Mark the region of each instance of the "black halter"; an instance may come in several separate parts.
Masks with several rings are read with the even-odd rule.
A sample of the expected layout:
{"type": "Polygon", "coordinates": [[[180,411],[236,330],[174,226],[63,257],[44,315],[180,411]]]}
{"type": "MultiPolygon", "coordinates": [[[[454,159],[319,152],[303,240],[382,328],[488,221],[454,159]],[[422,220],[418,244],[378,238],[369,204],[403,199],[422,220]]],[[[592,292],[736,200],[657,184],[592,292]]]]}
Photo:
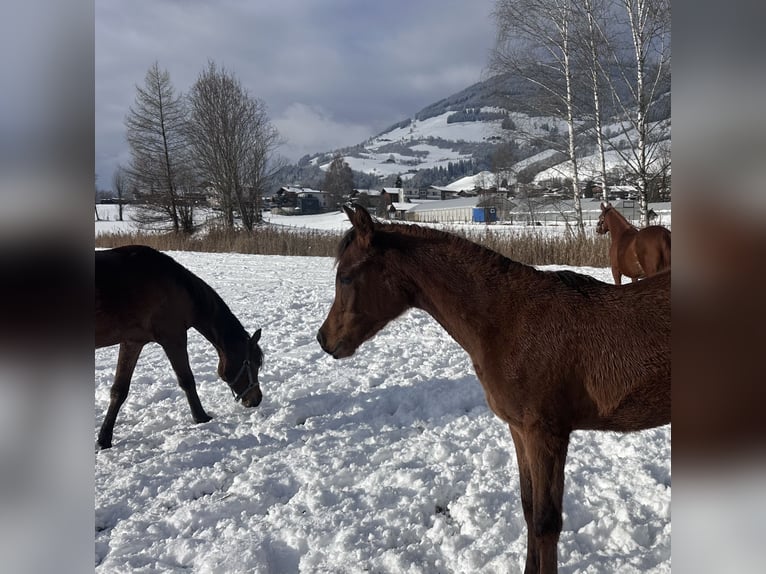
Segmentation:
{"type": "Polygon", "coordinates": [[[259,386],[258,380],[253,378],[252,373],[249,367],[250,365],[250,361],[249,358],[244,360],[242,366],[237,374],[231,384],[229,384],[231,390],[234,397],[235,401],[239,401],[248,393],[253,389],[259,386]],[[234,391],[233,386],[239,379],[245,369],[247,372],[249,383],[245,390],[238,394],[234,391]]]}

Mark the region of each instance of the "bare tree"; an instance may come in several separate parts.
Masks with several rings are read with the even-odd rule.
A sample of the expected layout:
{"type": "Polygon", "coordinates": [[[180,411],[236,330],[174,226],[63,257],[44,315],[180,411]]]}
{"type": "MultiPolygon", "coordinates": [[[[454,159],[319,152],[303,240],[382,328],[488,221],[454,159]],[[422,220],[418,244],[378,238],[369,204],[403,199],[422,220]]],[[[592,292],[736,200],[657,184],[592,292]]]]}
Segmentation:
{"type": "Polygon", "coordinates": [[[661,152],[661,148],[652,144],[661,142],[654,132],[663,129],[663,121],[653,125],[651,114],[653,108],[664,103],[657,100],[657,88],[661,85],[670,68],[670,0],[622,0],[629,19],[636,64],[636,91],[637,101],[634,128],[637,133],[637,148],[633,158],[640,185],[639,191],[641,223],[645,226],[649,224],[648,217],[647,193],[657,177],[666,171],[666,166],[657,164],[665,157],[661,152]]]}
{"type": "Polygon", "coordinates": [[[596,139],[596,145],[600,166],[602,201],[606,202],[608,198],[608,187],[606,161],[606,143],[604,135],[602,98],[605,91],[603,87],[602,73],[604,69],[604,51],[601,46],[613,44],[607,37],[607,27],[604,22],[608,17],[608,7],[611,0],[581,0],[578,6],[579,12],[584,22],[577,37],[581,43],[578,51],[582,52],[583,67],[587,72],[593,107],[592,111],[593,129],[596,139]]]}
{"type": "Polygon", "coordinates": [[[100,221],[100,216],[98,210],[99,195],[97,181],[98,178],[97,173],[94,180],[95,200],[94,204],[95,212],[95,219],[96,221],[100,221]]]}
{"type": "Polygon", "coordinates": [[[135,101],[126,117],[127,138],[131,151],[131,162],[126,171],[139,195],[141,208],[137,220],[142,224],[158,226],[169,226],[173,231],[193,232],[193,204],[188,197],[189,189],[178,187],[179,172],[189,168],[185,164],[188,158],[184,129],[186,112],[182,96],[176,94],[168,72],[159,68],[157,61],[148,70],[143,87],[136,86],[137,93],[135,101]]]}
{"type": "Polygon", "coordinates": [[[498,0],[494,13],[498,29],[497,44],[491,59],[490,68],[495,73],[512,73],[520,76],[541,90],[541,104],[551,102],[555,116],[564,118],[568,129],[567,154],[572,166],[572,191],[576,225],[580,233],[584,233],[576,147],[576,137],[574,79],[574,64],[573,60],[575,9],[573,0],[498,0]]]}
{"type": "Polygon", "coordinates": [[[353,191],[354,186],[353,173],[347,162],[345,162],[342,156],[336,155],[327,170],[322,189],[330,194],[330,202],[332,208],[337,209],[341,206],[345,198],[350,196],[353,191]]]}
{"type": "Polygon", "coordinates": [[[668,89],[671,69],[670,19],[671,11],[670,0],[611,0],[608,10],[615,16],[622,15],[621,27],[626,31],[627,40],[614,41],[606,36],[605,28],[601,28],[603,50],[608,50],[609,61],[619,72],[614,74],[603,71],[602,75],[620,112],[621,141],[627,141],[628,145],[622,146],[612,140],[607,141],[628,167],[637,190],[639,198],[641,225],[648,225],[648,194],[666,175],[670,168],[670,154],[666,152],[669,135],[669,123],[665,118],[670,105],[668,89]]]}
{"type": "Polygon", "coordinates": [[[493,152],[491,156],[491,170],[495,177],[495,186],[499,189],[504,186],[507,187],[516,176],[512,166],[518,161],[518,152],[517,147],[514,141],[510,140],[498,145],[493,152]]]}
{"type": "Polygon", "coordinates": [[[121,165],[118,164],[113,174],[112,184],[113,190],[117,195],[118,209],[118,220],[123,222],[123,207],[125,192],[127,187],[128,179],[124,169],[121,165]]]}
{"type": "Polygon", "coordinates": [[[252,96],[234,75],[211,61],[200,75],[189,93],[190,116],[187,131],[198,173],[208,184],[217,198],[217,206],[222,212],[225,225],[233,228],[237,212],[245,229],[251,230],[260,218],[262,198],[274,174],[282,165],[273,155],[281,142],[277,131],[269,120],[265,104],[252,96]]]}

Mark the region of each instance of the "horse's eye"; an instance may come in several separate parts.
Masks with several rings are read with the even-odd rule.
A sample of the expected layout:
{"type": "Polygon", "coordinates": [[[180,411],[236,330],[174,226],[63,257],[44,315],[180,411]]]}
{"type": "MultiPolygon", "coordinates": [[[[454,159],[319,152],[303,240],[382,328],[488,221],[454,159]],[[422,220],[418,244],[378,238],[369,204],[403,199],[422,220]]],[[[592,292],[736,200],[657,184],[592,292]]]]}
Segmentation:
{"type": "Polygon", "coordinates": [[[344,285],[347,285],[351,283],[352,281],[351,277],[349,276],[342,276],[340,277],[339,278],[339,282],[344,285]]]}

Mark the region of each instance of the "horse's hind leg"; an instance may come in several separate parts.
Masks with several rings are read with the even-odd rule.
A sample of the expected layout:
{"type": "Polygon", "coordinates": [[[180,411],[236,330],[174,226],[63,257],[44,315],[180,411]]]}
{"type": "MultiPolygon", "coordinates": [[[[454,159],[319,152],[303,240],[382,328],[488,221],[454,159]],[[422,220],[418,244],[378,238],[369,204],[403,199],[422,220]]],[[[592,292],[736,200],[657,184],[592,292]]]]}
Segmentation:
{"type": "Polygon", "coordinates": [[[118,412],[128,395],[131,380],[138,358],[143,347],[143,343],[122,342],[119,348],[118,361],[114,380],[110,392],[110,403],[99,433],[97,442],[101,449],[111,448],[112,444],[113,431],[118,412]]]}
{"type": "Polygon", "coordinates": [[[187,348],[186,334],[184,333],[182,337],[175,341],[164,341],[160,343],[166,353],[177,376],[179,385],[185,392],[192,414],[194,421],[198,423],[208,422],[212,418],[205,411],[197,394],[196,385],[189,363],[187,348]]]}

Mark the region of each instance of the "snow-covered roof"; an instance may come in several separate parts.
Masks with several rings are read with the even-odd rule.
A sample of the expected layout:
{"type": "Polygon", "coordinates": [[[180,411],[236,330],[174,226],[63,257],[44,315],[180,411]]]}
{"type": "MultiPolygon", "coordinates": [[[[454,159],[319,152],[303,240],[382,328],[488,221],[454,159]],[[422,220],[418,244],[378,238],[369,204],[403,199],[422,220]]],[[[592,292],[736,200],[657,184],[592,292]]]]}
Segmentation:
{"type": "Polygon", "coordinates": [[[356,190],[353,190],[359,194],[365,194],[371,197],[376,197],[380,196],[382,192],[380,190],[374,189],[354,189],[356,190]]]}
{"type": "Polygon", "coordinates": [[[286,192],[299,194],[304,193],[325,194],[329,192],[319,190],[297,186],[283,186],[280,188],[286,192]]]}
{"type": "Polygon", "coordinates": [[[412,203],[392,202],[392,204],[397,211],[409,211],[416,207],[417,204],[412,203]]]}
{"type": "Polygon", "coordinates": [[[463,177],[441,188],[446,191],[469,191],[478,188],[486,188],[494,184],[497,178],[492,172],[486,171],[482,171],[477,174],[463,177]]]}

